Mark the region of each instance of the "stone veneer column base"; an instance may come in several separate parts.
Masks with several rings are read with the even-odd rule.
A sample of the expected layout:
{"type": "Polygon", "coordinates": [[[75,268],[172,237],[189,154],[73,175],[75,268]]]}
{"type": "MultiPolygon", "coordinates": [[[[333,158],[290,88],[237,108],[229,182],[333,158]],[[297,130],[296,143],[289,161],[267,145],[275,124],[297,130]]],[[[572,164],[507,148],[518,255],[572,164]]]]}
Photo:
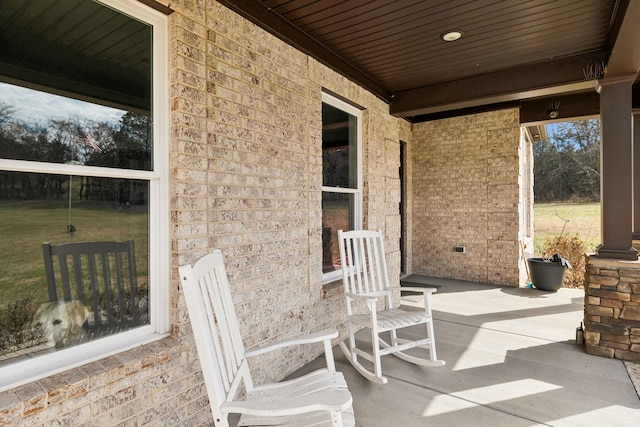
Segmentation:
{"type": "Polygon", "coordinates": [[[635,362],[640,362],[640,261],[598,258],[592,255],[586,255],[585,294],[585,341],[587,353],[612,358],[635,362]]]}

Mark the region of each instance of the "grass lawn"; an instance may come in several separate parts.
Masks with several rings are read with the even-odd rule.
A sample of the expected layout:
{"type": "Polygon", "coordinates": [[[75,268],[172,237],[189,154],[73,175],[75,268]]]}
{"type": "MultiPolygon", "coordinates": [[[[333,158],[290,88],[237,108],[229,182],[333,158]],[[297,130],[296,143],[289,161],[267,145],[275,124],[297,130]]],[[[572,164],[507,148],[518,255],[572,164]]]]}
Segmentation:
{"type": "Polygon", "coordinates": [[[592,252],[601,242],[600,203],[535,203],[534,208],[534,244],[535,256],[542,256],[543,241],[548,237],[557,238],[562,232],[563,236],[577,236],[583,241],[588,252],[592,252]]]}
{"type": "Polygon", "coordinates": [[[77,230],[74,234],[66,233],[69,213],[67,203],[55,201],[21,201],[0,203],[0,280],[0,307],[19,296],[33,296],[37,302],[44,302],[48,300],[43,258],[41,246],[44,241],[59,244],[70,242],[135,239],[138,285],[146,284],[148,251],[148,216],[146,210],[137,208],[119,209],[112,204],[95,202],[89,203],[77,203],[72,209],[71,222],[77,230]]]}

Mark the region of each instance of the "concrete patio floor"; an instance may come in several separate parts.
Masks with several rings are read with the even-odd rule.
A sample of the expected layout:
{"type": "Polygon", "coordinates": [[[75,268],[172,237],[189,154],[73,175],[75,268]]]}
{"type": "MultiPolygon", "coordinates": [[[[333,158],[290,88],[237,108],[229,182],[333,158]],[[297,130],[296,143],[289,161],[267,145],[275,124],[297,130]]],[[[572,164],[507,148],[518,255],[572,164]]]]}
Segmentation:
{"type": "MultiPolygon", "coordinates": [[[[624,362],[585,354],[584,347],[575,344],[575,330],[583,318],[584,291],[575,289],[561,289],[557,292],[547,292],[526,288],[509,288],[443,279],[433,279],[442,286],[434,296],[433,303],[438,357],[446,361],[446,366],[434,368],[418,367],[391,356],[383,357],[383,374],[389,378],[388,385],[369,383],[354,370],[338,347],[334,348],[337,369],[344,373],[353,396],[357,427],[408,426],[534,426],[539,425],[562,426],[640,426],[640,399],[624,362]]],[[[408,309],[420,305],[420,297],[405,295],[401,300],[408,309]]],[[[323,361],[321,357],[298,372],[304,372],[320,367],[323,361]]],[[[357,337],[366,345],[368,339],[362,330],[357,337]]],[[[417,332],[413,327],[407,335],[417,332]]]]}

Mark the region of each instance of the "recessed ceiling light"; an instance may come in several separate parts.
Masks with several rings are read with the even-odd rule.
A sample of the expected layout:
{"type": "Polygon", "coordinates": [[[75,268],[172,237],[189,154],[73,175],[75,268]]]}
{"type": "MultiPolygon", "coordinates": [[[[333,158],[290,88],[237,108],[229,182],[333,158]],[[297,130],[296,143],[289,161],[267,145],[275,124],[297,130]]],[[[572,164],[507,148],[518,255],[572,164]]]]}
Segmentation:
{"type": "Polygon", "coordinates": [[[446,32],[441,35],[442,40],[449,42],[455,41],[461,38],[463,34],[463,32],[459,30],[452,30],[446,32]]]}

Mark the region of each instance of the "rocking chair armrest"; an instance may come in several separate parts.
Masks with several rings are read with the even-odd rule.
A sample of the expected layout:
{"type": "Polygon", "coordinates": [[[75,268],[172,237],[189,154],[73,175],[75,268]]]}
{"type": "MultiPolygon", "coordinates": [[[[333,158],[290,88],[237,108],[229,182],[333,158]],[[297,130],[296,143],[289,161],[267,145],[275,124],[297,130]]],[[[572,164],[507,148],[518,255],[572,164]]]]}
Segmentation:
{"type": "Polygon", "coordinates": [[[247,400],[226,402],[221,405],[224,412],[231,413],[247,414],[257,416],[276,416],[302,414],[318,411],[333,411],[337,410],[344,411],[350,408],[352,404],[352,396],[348,389],[336,389],[322,393],[315,393],[305,394],[298,396],[290,396],[285,399],[280,399],[274,404],[273,399],[268,399],[250,398],[247,400]]]}
{"type": "Polygon", "coordinates": [[[392,291],[407,291],[421,293],[425,294],[427,293],[431,294],[437,292],[437,288],[425,287],[407,287],[404,286],[400,287],[390,287],[386,288],[387,290],[392,291]]]}
{"type": "Polygon", "coordinates": [[[247,357],[251,357],[270,352],[272,351],[290,346],[297,345],[315,343],[325,341],[330,341],[330,340],[338,337],[338,330],[330,328],[319,332],[307,334],[279,341],[263,346],[248,350],[244,353],[247,357]]]}

